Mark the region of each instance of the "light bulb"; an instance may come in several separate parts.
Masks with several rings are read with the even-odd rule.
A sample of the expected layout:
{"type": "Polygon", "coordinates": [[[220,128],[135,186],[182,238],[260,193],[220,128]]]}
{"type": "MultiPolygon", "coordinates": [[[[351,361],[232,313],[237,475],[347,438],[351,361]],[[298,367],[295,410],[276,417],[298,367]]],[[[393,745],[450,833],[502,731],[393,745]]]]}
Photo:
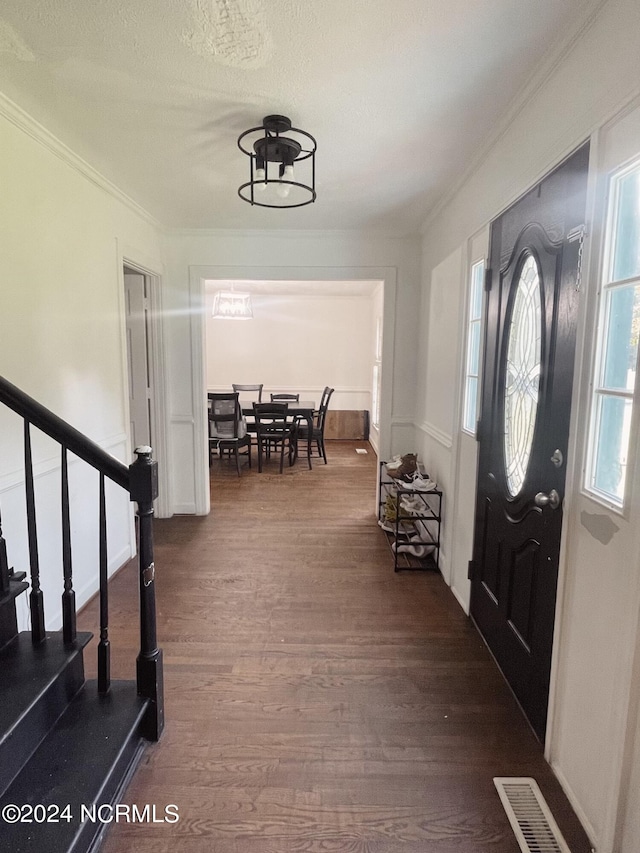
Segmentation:
{"type": "Polygon", "coordinates": [[[266,184],[264,183],[266,175],[264,168],[257,168],[255,171],[255,175],[256,189],[262,191],[266,188],[266,184]]]}
{"type": "Polygon", "coordinates": [[[287,183],[282,183],[282,181],[289,181],[293,180],[294,174],[292,165],[286,165],[282,170],[281,181],[276,190],[279,197],[284,198],[288,197],[290,192],[291,186],[287,183]]]}

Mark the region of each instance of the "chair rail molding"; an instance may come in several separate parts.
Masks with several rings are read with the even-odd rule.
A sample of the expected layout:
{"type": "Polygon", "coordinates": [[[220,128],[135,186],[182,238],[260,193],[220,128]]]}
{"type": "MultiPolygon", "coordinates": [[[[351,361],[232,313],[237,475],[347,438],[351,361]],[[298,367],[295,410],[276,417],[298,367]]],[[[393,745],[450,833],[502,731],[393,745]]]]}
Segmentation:
{"type": "Polygon", "coordinates": [[[423,421],[415,425],[417,428],[432,438],[442,446],[451,451],[453,447],[453,438],[451,434],[447,433],[428,421],[423,421]]]}

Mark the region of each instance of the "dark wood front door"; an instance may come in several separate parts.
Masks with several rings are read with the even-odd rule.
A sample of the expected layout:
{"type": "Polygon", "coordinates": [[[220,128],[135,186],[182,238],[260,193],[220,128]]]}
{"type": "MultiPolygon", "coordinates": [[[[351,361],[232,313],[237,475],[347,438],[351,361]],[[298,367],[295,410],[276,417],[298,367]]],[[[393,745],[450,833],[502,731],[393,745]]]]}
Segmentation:
{"type": "Polygon", "coordinates": [[[478,438],[480,443],[470,612],[537,734],[542,740],[546,725],[571,399],[579,286],[578,273],[585,209],[588,149],[585,145],[492,223],[485,334],[482,404],[478,438]]]}

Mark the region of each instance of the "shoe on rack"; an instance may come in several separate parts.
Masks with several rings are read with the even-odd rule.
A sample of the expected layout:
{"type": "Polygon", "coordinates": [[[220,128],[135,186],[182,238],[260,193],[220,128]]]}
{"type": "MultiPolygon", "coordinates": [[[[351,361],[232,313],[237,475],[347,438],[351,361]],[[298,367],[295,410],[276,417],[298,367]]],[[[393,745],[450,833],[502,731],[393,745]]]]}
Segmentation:
{"type": "Polygon", "coordinates": [[[402,461],[403,456],[399,455],[394,455],[391,460],[385,463],[386,469],[394,469],[399,467],[402,461]]]}
{"type": "Polygon", "coordinates": [[[431,546],[417,543],[414,544],[410,543],[397,543],[397,548],[395,542],[391,549],[395,551],[399,554],[404,553],[419,558],[424,558],[435,551],[435,546],[431,546]]]}
{"type": "Polygon", "coordinates": [[[408,490],[424,492],[434,491],[437,487],[437,483],[429,478],[424,478],[418,474],[409,481],[400,481],[399,485],[408,490]]]}
{"type": "Polygon", "coordinates": [[[424,501],[420,499],[417,495],[405,495],[401,498],[400,502],[401,518],[403,514],[414,515],[421,515],[425,514],[426,508],[424,501]]]}
{"type": "Polygon", "coordinates": [[[396,467],[391,463],[386,465],[388,476],[393,479],[401,479],[412,474],[418,470],[417,459],[417,454],[406,454],[400,459],[400,464],[396,467]]]}
{"type": "MultiPolygon", "coordinates": [[[[408,539],[415,535],[415,529],[412,523],[407,520],[401,520],[398,527],[397,532],[398,536],[408,539]]],[[[386,519],[378,519],[378,525],[385,531],[396,535],[396,528],[395,521],[391,522],[386,519]]]]}

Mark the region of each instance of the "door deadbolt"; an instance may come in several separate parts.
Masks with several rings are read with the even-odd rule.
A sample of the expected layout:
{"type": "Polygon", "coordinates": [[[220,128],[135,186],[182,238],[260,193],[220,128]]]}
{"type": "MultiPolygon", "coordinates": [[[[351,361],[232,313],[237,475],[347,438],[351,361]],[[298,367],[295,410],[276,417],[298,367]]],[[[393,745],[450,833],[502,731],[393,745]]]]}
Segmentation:
{"type": "Polygon", "coordinates": [[[556,468],[560,468],[562,466],[564,459],[563,455],[560,449],[556,449],[550,458],[550,460],[556,468]]]}
{"type": "Polygon", "coordinates": [[[548,506],[552,509],[557,509],[561,501],[559,494],[554,488],[549,493],[539,492],[534,496],[534,503],[539,507],[544,507],[548,506]]]}

